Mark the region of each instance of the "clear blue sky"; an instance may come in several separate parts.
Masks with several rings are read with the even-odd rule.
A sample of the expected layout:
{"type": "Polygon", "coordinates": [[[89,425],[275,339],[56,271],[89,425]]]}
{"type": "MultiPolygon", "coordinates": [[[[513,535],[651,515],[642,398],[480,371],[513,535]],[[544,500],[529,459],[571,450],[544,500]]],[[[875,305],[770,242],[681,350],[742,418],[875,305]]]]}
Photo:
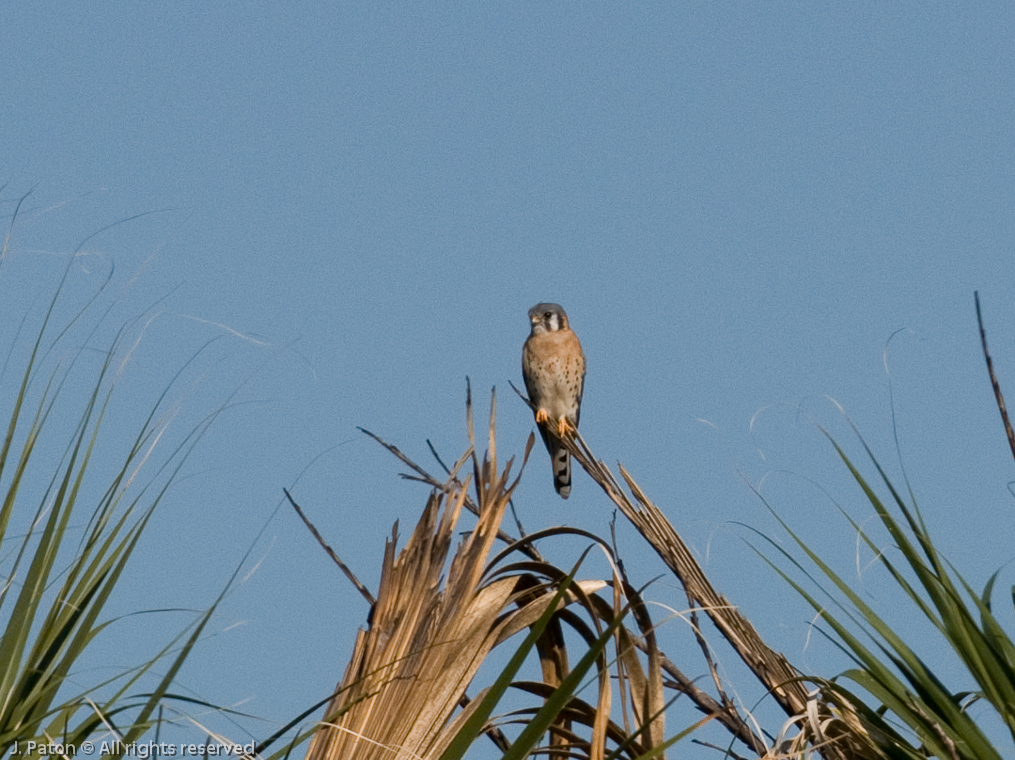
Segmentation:
{"type": "MultiPolygon", "coordinates": [[[[973,290],[980,289],[1001,381],[1015,400],[1015,216],[1015,14],[1010,3],[325,3],[8,3],[0,27],[2,206],[7,217],[30,187],[0,281],[6,352],[17,320],[51,288],[72,250],[104,226],[147,212],[86,241],[67,295],[87,294],[115,267],[110,293],[118,296],[100,343],[132,316],[153,315],[125,378],[110,436],[125,435],[177,369],[207,341],[217,337],[179,387],[181,432],[237,389],[238,404],[217,421],[155,519],[118,609],[207,605],[304,468],[293,492],[334,548],[373,587],[391,523],[412,526],[427,493],[395,478],[397,463],[354,429],[368,427],[424,462],[427,437],[451,460],[463,450],[465,375],[485,411],[490,386],[498,387],[501,455],[521,451],[533,420],[507,384],[518,383],[528,307],[543,299],[563,303],[589,357],[581,430],[602,458],[624,461],[697,550],[719,586],[793,662],[832,669],[826,650],[806,644],[808,613],[743,546],[735,520],[773,531],[772,522],[742,480],[764,484],[778,508],[849,569],[855,542],[829,502],[801,476],[813,477],[859,514],[867,514],[813,429],[813,420],[846,431],[827,395],[841,403],[897,475],[884,351],[888,347],[902,455],[932,529],[976,587],[1013,555],[1013,467],[989,389],[975,332],[973,290]]],[[[280,511],[253,552],[258,567],[227,600],[181,683],[195,695],[284,722],[337,683],[367,608],[289,511],[280,511]]],[[[566,504],[553,493],[549,464],[538,450],[515,502],[529,530],[565,522],[606,533],[611,507],[581,472],[566,504]]],[[[662,571],[625,527],[620,538],[643,582],[662,571]]],[[[672,623],[670,653],[698,663],[680,623],[672,623]]],[[[185,617],[131,623],[157,639],[185,617]]],[[[656,599],[680,607],[683,598],[668,580],[656,584],[656,599]]],[[[126,624],[107,648],[133,655],[126,624]]],[[[895,597],[885,584],[870,587],[871,600],[891,606],[895,597]]]]}

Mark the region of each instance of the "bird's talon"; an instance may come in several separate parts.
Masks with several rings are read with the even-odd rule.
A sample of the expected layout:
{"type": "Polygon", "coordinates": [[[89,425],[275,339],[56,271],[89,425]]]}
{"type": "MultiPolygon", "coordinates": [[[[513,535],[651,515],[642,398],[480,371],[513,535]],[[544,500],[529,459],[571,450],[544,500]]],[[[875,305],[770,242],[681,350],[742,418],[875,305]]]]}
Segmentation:
{"type": "Polygon", "coordinates": [[[562,417],[558,421],[558,437],[562,438],[569,429],[570,425],[566,419],[562,417]]]}
{"type": "Polygon", "coordinates": [[[535,420],[537,424],[541,424],[545,423],[549,420],[549,416],[548,412],[544,409],[538,409],[535,414],[535,420]]]}

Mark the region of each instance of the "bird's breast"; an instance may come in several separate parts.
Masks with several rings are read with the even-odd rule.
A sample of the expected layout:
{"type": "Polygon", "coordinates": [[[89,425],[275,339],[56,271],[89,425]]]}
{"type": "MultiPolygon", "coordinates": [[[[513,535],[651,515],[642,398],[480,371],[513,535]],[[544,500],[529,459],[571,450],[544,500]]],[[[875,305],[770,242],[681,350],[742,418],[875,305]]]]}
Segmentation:
{"type": "Polygon", "coordinates": [[[524,346],[523,357],[524,368],[531,382],[527,381],[533,403],[547,410],[554,419],[564,417],[574,420],[581,394],[584,371],[584,357],[577,337],[571,330],[561,330],[531,336],[524,346]]]}

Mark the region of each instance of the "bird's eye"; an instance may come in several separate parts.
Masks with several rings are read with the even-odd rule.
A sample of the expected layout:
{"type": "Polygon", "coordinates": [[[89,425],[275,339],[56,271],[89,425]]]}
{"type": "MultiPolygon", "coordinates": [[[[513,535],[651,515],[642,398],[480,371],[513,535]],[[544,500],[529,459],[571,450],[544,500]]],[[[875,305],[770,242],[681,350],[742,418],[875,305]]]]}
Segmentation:
{"type": "Polygon", "coordinates": [[[544,314],[544,318],[548,320],[552,317],[552,312],[545,312],[544,314]]]}

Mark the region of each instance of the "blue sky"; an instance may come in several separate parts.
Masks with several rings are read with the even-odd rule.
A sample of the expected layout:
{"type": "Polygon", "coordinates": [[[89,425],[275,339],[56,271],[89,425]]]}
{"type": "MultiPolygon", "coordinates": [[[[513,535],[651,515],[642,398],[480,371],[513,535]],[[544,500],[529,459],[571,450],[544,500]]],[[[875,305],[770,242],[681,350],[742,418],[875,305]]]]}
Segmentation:
{"type": "MultiPolygon", "coordinates": [[[[126,434],[181,365],[214,338],[179,387],[181,431],[236,392],[151,525],[139,571],[123,589],[121,608],[206,605],[224,583],[290,486],[331,545],[372,586],[392,522],[411,527],[427,494],[395,478],[398,463],[354,429],[368,427],[424,462],[427,437],[451,460],[465,448],[464,379],[469,375],[481,409],[497,386],[501,455],[521,451],[533,420],[507,384],[518,383],[528,307],[544,299],[564,304],[589,358],[581,431],[603,459],[624,462],[697,550],[719,586],[791,660],[833,672],[834,658],[806,643],[809,614],[744,547],[736,521],[775,530],[744,481],[763,484],[784,514],[849,568],[855,539],[807,477],[863,510],[813,423],[847,431],[828,395],[844,407],[896,475],[887,354],[903,459],[932,529],[976,587],[1012,556],[1012,466],[976,341],[973,290],[980,289],[1001,383],[1015,395],[1013,214],[1015,141],[1013,12],[1009,3],[608,3],[296,3],[9,3],[0,26],[2,206],[7,217],[27,190],[0,282],[7,325],[39,305],[80,243],[89,237],[72,269],[67,302],[93,291],[112,269],[112,309],[100,342],[137,315],[150,315],[124,380],[110,439],[126,434]]],[[[205,698],[282,722],[327,693],[339,679],[366,607],[288,510],[272,518],[252,555],[257,568],[229,597],[182,683],[205,698]]],[[[543,452],[536,451],[518,493],[519,514],[529,530],[565,522],[605,534],[611,507],[580,472],[568,503],[556,498],[543,452]]],[[[661,571],[626,527],[620,537],[645,582],[661,571]]],[[[153,637],[173,628],[174,618],[136,624],[153,637]]],[[[679,590],[662,581],[657,598],[679,607],[679,590]]],[[[687,633],[674,623],[672,657],[679,658],[687,633]]],[[[871,597],[891,607],[891,588],[882,584],[871,597]]]]}

